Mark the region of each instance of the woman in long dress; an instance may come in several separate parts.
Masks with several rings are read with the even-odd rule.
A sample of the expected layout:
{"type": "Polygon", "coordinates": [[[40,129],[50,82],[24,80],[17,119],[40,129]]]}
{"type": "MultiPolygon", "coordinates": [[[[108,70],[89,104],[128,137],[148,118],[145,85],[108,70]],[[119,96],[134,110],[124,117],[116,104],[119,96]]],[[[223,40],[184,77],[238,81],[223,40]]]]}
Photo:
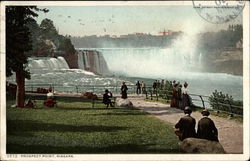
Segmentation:
{"type": "Polygon", "coordinates": [[[184,110],[186,108],[184,107],[190,106],[190,101],[188,93],[188,88],[187,90],[188,85],[186,81],[184,84],[184,87],[182,89],[182,108],[180,109],[184,110]]]}
{"type": "Polygon", "coordinates": [[[125,99],[127,98],[127,91],[128,89],[125,83],[126,82],[123,82],[121,88],[121,90],[122,98],[125,99]]]}
{"type": "Polygon", "coordinates": [[[178,94],[177,88],[178,84],[175,84],[172,91],[172,97],[170,107],[174,107],[177,108],[178,94]]]}

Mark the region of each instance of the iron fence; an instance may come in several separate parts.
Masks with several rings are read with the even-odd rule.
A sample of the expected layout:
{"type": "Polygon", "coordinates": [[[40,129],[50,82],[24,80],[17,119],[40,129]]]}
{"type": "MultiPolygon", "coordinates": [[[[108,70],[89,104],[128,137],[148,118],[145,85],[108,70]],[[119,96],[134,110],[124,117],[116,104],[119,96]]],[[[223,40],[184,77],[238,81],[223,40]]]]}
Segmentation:
{"type": "MultiPolygon", "coordinates": [[[[116,94],[120,94],[120,90],[121,86],[119,85],[85,85],[67,86],[56,84],[43,83],[39,84],[35,83],[37,84],[27,84],[25,87],[26,91],[31,92],[36,92],[38,88],[43,88],[47,89],[51,87],[54,92],[78,93],[90,92],[97,93],[104,93],[105,89],[107,89],[113,93],[116,94]]],[[[227,103],[221,103],[220,100],[222,98],[216,98],[217,101],[213,102],[209,101],[210,96],[195,94],[190,93],[192,94],[189,94],[192,105],[193,106],[203,108],[207,108],[218,111],[222,111],[231,114],[235,114],[242,115],[243,113],[243,107],[241,106],[234,105],[232,104],[234,103],[227,99],[227,103]],[[216,107],[212,107],[211,105],[212,104],[216,107]],[[219,107],[224,107],[222,108],[219,107]]],[[[148,99],[152,99],[150,100],[156,99],[158,102],[159,98],[161,98],[165,100],[170,102],[172,97],[172,91],[169,90],[150,87],[145,87],[147,88],[142,89],[140,93],[145,95],[147,100],[148,99]]],[[[136,94],[136,86],[134,85],[127,85],[128,89],[128,94],[136,94]]]]}

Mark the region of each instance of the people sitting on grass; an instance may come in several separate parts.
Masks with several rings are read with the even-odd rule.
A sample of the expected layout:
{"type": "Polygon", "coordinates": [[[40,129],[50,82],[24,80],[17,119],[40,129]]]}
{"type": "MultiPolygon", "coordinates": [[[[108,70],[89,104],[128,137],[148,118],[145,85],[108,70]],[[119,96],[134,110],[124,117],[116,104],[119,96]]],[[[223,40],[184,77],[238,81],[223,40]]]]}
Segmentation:
{"type": "Polygon", "coordinates": [[[44,105],[48,107],[54,107],[54,106],[56,103],[54,99],[54,95],[51,88],[50,90],[49,88],[49,92],[47,94],[47,99],[48,100],[44,101],[44,105]]]}
{"type": "Polygon", "coordinates": [[[208,117],[210,114],[210,112],[206,109],[201,112],[201,113],[203,116],[203,118],[199,120],[198,124],[197,135],[198,138],[205,139],[213,141],[219,141],[218,138],[218,131],[213,121],[209,118],[208,117]]]}
{"type": "Polygon", "coordinates": [[[191,116],[192,111],[190,107],[186,106],[188,107],[185,107],[184,112],[185,116],[181,117],[177,124],[175,125],[176,131],[175,129],[175,134],[178,136],[181,141],[182,141],[187,138],[194,138],[196,137],[195,126],[196,122],[194,118],[192,117],[191,116]]]}
{"type": "Polygon", "coordinates": [[[34,106],[33,102],[29,99],[28,100],[25,104],[25,107],[30,108],[34,108],[34,106]]]}
{"type": "Polygon", "coordinates": [[[112,98],[113,97],[111,92],[109,91],[107,90],[109,89],[106,89],[104,94],[103,95],[103,103],[107,105],[106,107],[108,108],[110,104],[111,107],[113,107],[113,105],[110,98],[112,98]]]}

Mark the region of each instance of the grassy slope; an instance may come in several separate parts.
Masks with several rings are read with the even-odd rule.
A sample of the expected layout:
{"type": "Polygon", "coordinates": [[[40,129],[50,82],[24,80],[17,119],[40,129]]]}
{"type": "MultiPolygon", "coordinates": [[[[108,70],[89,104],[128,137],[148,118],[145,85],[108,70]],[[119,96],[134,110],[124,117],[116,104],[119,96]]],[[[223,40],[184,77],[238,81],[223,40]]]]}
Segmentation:
{"type": "Polygon", "coordinates": [[[37,109],[29,109],[11,108],[7,104],[7,153],[76,153],[80,154],[89,153],[169,153],[178,153],[178,139],[174,134],[173,127],[169,126],[155,118],[138,110],[132,109],[122,109],[118,108],[106,109],[104,105],[100,104],[94,108],[91,108],[91,103],[71,102],[59,102],[57,108],[49,108],[43,107],[40,102],[37,109]]]}

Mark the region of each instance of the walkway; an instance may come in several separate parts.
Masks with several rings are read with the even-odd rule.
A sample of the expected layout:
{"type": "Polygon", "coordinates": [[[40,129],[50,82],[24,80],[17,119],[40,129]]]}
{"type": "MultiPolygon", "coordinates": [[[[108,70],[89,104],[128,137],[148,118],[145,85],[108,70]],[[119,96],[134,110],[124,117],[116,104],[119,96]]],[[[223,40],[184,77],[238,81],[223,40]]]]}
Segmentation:
{"type": "MultiPolygon", "coordinates": [[[[222,145],[227,153],[243,153],[243,124],[229,119],[215,116],[211,115],[210,118],[214,121],[219,133],[219,140],[222,145]]],[[[134,97],[129,97],[129,98],[135,107],[140,109],[148,113],[149,113],[163,121],[171,124],[174,126],[180,118],[184,115],[182,111],[178,109],[172,108],[168,105],[160,103],[152,102],[148,102],[144,101],[144,97],[142,96],[137,97],[133,96],[134,97]]],[[[198,122],[202,117],[202,115],[198,112],[193,112],[192,115],[196,120],[196,126],[198,122]]]]}

